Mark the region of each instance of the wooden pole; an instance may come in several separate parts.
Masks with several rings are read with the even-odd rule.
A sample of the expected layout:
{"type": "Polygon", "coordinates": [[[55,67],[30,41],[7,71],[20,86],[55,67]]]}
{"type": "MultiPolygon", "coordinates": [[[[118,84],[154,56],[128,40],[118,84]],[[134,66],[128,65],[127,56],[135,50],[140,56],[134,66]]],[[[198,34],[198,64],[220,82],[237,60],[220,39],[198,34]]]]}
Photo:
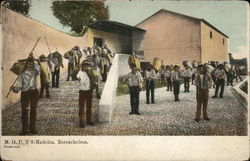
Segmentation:
{"type": "MultiPolygon", "coordinates": [[[[39,37],[36,43],[32,49],[30,53],[32,53],[37,45],[39,41],[41,38],[42,37],[39,37]]],[[[19,74],[18,76],[12,85],[13,86],[15,84],[19,77],[19,74]]],[[[8,97],[11,91],[11,89],[9,89],[9,91],[7,95],[6,94],[6,99],[8,97]]],[[[26,60],[26,62],[25,65],[27,62],[26,60]]]]}

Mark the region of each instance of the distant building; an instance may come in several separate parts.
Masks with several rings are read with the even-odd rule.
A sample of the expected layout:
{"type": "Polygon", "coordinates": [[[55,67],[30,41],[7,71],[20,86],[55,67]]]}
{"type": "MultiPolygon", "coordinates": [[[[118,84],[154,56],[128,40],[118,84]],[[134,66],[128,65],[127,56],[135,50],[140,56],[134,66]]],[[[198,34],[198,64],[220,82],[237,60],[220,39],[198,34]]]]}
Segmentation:
{"type": "Polygon", "coordinates": [[[180,64],[184,60],[206,62],[215,60],[221,62],[228,61],[228,41],[229,37],[225,34],[210,24],[204,19],[200,19],[166,10],[162,9],[138,24],[136,27],[146,30],[142,42],[134,49],[140,51],[144,51],[144,57],[145,61],[152,61],[154,57],[158,57],[164,61],[164,64],[180,64]]]}
{"type": "Polygon", "coordinates": [[[142,36],[145,32],[145,30],[132,26],[117,22],[113,21],[96,21],[88,26],[88,30],[85,35],[87,40],[87,44],[85,45],[92,47],[95,43],[99,46],[101,47],[105,44],[112,50],[110,51],[117,53],[130,54],[134,51],[133,46],[134,45],[133,41],[134,37],[133,35],[137,35],[137,37],[142,37],[142,36]]]}
{"type": "Polygon", "coordinates": [[[231,65],[238,66],[247,66],[247,58],[238,59],[234,59],[231,53],[227,53],[229,54],[229,62],[231,65]]]}

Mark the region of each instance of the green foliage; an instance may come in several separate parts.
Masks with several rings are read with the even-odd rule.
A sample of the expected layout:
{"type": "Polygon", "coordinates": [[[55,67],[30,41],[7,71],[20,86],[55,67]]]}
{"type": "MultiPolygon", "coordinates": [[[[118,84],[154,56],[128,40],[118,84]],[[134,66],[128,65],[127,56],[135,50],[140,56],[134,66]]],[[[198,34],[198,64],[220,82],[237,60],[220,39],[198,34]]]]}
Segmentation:
{"type": "Polygon", "coordinates": [[[126,83],[122,82],[123,81],[119,79],[118,84],[116,91],[116,96],[119,96],[124,95],[129,93],[129,91],[128,87],[126,83]]]}
{"type": "Polygon", "coordinates": [[[54,16],[58,18],[60,22],[63,26],[67,26],[71,28],[71,31],[73,31],[79,34],[82,30],[83,26],[86,26],[95,21],[100,20],[108,20],[109,18],[109,13],[108,8],[109,7],[105,6],[104,2],[98,1],[54,1],[51,6],[54,16]]]}
{"type": "MultiPolygon", "coordinates": [[[[119,79],[118,81],[118,85],[116,91],[116,96],[120,96],[122,95],[129,94],[129,89],[126,83],[123,82],[122,79],[119,79]]],[[[166,86],[165,84],[165,86],[160,83],[162,82],[158,79],[156,80],[155,81],[155,88],[161,88],[166,86]]],[[[143,91],[147,90],[145,88],[145,83],[144,86],[142,90],[143,91]]]]}
{"type": "Polygon", "coordinates": [[[29,15],[29,11],[31,4],[30,0],[19,1],[7,0],[8,1],[4,1],[3,4],[4,5],[8,8],[10,8],[10,9],[22,14],[27,16],[29,15]]]}

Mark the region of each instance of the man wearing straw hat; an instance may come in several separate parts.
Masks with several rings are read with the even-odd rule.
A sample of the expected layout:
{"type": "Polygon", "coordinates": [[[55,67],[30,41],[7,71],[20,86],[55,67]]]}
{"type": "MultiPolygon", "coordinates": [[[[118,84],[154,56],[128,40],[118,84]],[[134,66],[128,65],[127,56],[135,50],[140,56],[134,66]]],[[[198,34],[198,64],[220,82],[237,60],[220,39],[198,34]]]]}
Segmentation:
{"type": "Polygon", "coordinates": [[[155,71],[152,65],[150,64],[149,64],[146,71],[145,72],[146,84],[145,82],[146,94],[146,103],[148,104],[150,103],[149,98],[150,92],[151,94],[151,103],[154,104],[155,102],[154,95],[155,85],[155,81],[154,81],[156,77],[155,71]]]}
{"type": "Polygon", "coordinates": [[[184,64],[185,70],[183,72],[184,86],[184,92],[189,92],[190,84],[190,80],[192,76],[192,72],[190,68],[186,63],[185,66],[184,64]]]}
{"type": "Polygon", "coordinates": [[[197,102],[197,108],[195,121],[198,122],[200,121],[201,110],[201,106],[203,106],[203,116],[204,120],[205,120],[209,121],[210,119],[208,118],[207,109],[208,100],[209,92],[209,88],[211,88],[212,84],[212,80],[210,75],[208,74],[206,69],[204,65],[200,64],[198,66],[198,72],[196,73],[195,82],[194,82],[197,88],[197,94],[196,92],[197,102]]]}
{"type": "Polygon", "coordinates": [[[172,91],[172,82],[171,78],[172,70],[170,66],[168,65],[167,64],[166,69],[164,75],[167,79],[167,91],[170,91],[168,90],[172,91]]]}
{"type": "Polygon", "coordinates": [[[139,110],[139,97],[140,91],[142,87],[143,78],[142,78],[141,74],[137,69],[135,64],[132,64],[130,65],[132,72],[128,73],[124,78],[123,81],[127,83],[129,88],[130,96],[131,112],[128,114],[135,114],[140,115],[139,110]]]}
{"type": "Polygon", "coordinates": [[[173,83],[173,91],[175,99],[175,101],[180,101],[179,98],[180,84],[181,78],[182,80],[181,74],[179,70],[180,68],[178,64],[174,65],[174,70],[171,76],[171,79],[173,83]]]}
{"type": "Polygon", "coordinates": [[[218,93],[219,89],[220,88],[221,88],[220,91],[220,98],[223,98],[224,88],[225,84],[226,72],[225,72],[223,64],[219,64],[217,69],[216,70],[214,74],[215,74],[216,80],[216,87],[214,96],[211,98],[217,98],[218,93]]]}
{"type": "Polygon", "coordinates": [[[81,64],[81,70],[78,72],[77,77],[80,82],[79,91],[79,125],[82,129],[83,128],[85,127],[85,121],[89,126],[90,125],[93,126],[94,124],[92,121],[92,93],[94,86],[94,82],[92,78],[89,74],[89,71],[88,71],[91,66],[90,62],[88,60],[84,60],[81,64]],[[84,110],[86,106],[86,116],[84,110]],[[86,118],[86,122],[85,120],[85,116],[86,118]]]}
{"type": "Polygon", "coordinates": [[[36,129],[36,110],[38,99],[37,80],[37,76],[41,75],[40,74],[40,67],[33,56],[32,52],[26,61],[24,68],[21,73],[20,73],[16,82],[13,86],[9,87],[13,92],[17,93],[21,90],[21,105],[22,111],[21,115],[22,123],[22,130],[20,134],[21,135],[27,135],[29,132],[33,134],[37,134],[38,132],[36,129]],[[30,122],[29,124],[28,113],[28,107],[30,103],[30,122]]]}

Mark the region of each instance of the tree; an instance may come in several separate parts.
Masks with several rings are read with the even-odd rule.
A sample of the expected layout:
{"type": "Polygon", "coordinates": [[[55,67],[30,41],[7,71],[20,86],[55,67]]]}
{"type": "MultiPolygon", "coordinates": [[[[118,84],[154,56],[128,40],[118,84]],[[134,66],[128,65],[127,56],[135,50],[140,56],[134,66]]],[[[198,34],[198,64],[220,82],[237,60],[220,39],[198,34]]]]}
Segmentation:
{"type": "Polygon", "coordinates": [[[71,28],[71,31],[76,31],[74,32],[79,33],[83,30],[83,26],[87,26],[91,23],[98,20],[108,20],[109,18],[109,13],[108,6],[105,6],[104,2],[98,1],[54,1],[51,6],[54,16],[58,18],[60,22],[63,26],[67,26],[71,28]]]}
{"type": "Polygon", "coordinates": [[[22,1],[18,0],[20,1],[6,0],[8,1],[4,1],[3,4],[4,5],[8,8],[10,8],[10,9],[22,14],[27,16],[29,15],[29,11],[31,4],[32,3],[28,0],[22,1]]]}

